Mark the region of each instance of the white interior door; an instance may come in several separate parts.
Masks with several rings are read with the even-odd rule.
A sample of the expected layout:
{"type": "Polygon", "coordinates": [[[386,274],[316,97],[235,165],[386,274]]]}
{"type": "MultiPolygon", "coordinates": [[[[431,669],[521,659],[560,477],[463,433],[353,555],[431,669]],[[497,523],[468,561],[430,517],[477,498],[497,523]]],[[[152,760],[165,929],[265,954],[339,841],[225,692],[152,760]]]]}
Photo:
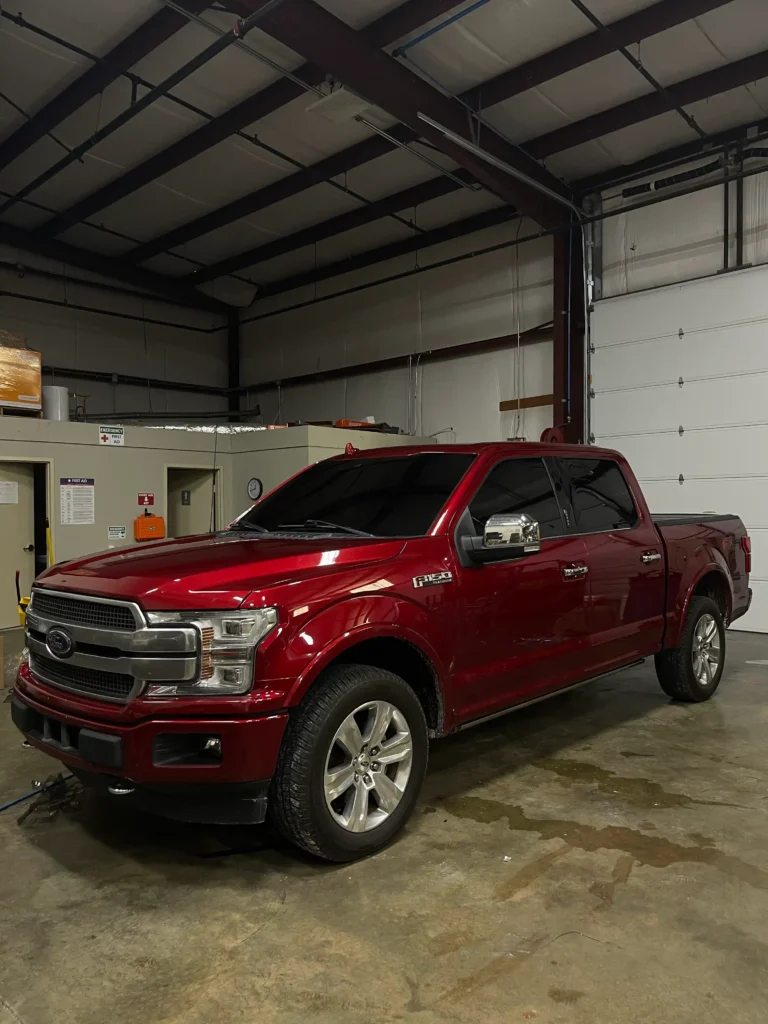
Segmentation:
{"type": "Polygon", "coordinates": [[[768,266],[761,267],[598,301],[592,319],[592,375],[591,428],[597,444],[621,450],[632,464],[652,512],[691,513],[710,511],[740,515],[752,538],[752,572],[753,604],[748,614],[734,624],[734,628],[768,633],[768,416],[765,409],[768,390],[768,266]]]}
{"type": "Polygon", "coordinates": [[[0,461],[0,629],[19,625],[15,585],[15,571],[20,570],[20,584],[22,596],[29,596],[35,573],[34,551],[32,547],[34,539],[34,503],[33,470],[30,464],[0,461]]]}

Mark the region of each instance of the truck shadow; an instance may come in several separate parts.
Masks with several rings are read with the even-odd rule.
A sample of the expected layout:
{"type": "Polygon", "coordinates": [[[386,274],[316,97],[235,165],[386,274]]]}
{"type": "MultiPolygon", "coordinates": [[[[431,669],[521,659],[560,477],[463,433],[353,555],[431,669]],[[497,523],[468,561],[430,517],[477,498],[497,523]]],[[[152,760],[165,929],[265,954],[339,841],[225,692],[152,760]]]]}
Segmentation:
{"type": "MultiPolygon", "coordinates": [[[[29,842],[45,851],[66,870],[92,876],[99,885],[116,885],[125,878],[126,860],[172,884],[239,885],[250,888],[276,873],[296,877],[345,869],[349,866],[323,864],[288,845],[267,826],[205,826],[175,822],[148,816],[86,791],[75,809],[63,811],[58,821],[48,821],[46,815],[32,816],[22,827],[29,842]]],[[[431,744],[430,764],[419,807],[462,795],[488,783],[510,779],[539,760],[550,758],[567,749],[585,746],[608,730],[622,729],[666,703],[654,679],[652,666],[647,665],[622,675],[551,699],[431,744]]],[[[395,845],[408,841],[408,828],[395,845]]]]}

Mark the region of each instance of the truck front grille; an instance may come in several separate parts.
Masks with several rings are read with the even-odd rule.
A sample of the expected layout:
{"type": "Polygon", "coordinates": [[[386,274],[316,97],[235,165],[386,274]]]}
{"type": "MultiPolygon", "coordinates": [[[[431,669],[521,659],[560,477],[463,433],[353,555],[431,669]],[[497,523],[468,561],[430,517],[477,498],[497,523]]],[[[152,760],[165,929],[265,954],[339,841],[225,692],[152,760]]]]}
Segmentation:
{"type": "Polygon", "coordinates": [[[36,589],[33,593],[32,605],[34,613],[43,618],[65,623],[77,624],[89,627],[131,632],[138,627],[130,608],[124,605],[104,603],[77,598],[72,598],[36,589]]]}
{"type": "Polygon", "coordinates": [[[116,700],[127,701],[135,684],[134,678],[130,675],[86,668],[50,659],[36,654],[30,656],[30,669],[34,675],[38,675],[44,682],[49,682],[87,695],[110,698],[116,700]]]}

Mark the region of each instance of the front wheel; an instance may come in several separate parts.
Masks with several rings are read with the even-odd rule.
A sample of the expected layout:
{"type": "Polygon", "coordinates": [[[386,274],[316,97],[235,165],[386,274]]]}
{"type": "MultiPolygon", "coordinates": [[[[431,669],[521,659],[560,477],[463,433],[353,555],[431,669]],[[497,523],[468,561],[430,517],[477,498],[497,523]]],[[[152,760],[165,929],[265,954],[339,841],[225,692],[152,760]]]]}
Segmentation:
{"type": "Polygon", "coordinates": [[[696,597],[691,600],[679,647],[663,651],[656,655],[655,661],[657,676],[663,691],[674,699],[689,702],[700,702],[711,699],[720,682],[725,664],[725,628],[721,610],[710,597],[696,597]]]}
{"type": "Polygon", "coordinates": [[[412,689],[394,673],[368,666],[340,664],[324,673],[291,717],[282,746],[270,794],[270,816],[283,836],[309,852],[332,861],[348,861],[373,853],[389,842],[404,825],[413,810],[425,774],[428,751],[427,727],[421,703],[412,689]]]}

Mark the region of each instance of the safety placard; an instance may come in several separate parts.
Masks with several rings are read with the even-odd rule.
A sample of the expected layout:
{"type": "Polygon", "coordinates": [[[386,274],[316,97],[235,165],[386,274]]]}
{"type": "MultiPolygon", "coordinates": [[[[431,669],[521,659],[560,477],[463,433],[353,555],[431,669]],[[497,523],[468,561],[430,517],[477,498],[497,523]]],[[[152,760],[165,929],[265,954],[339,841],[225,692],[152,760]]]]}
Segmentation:
{"type": "Polygon", "coordinates": [[[60,509],[62,525],[93,525],[95,521],[95,478],[60,478],[60,509]]]}
{"type": "Polygon", "coordinates": [[[110,446],[124,446],[124,440],[125,430],[123,426],[113,425],[111,426],[99,425],[99,444],[110,446]]]}
{"type": "Polygon", "coordinates": [[[127,530],[126,526],[108,526],[108,540],[112,541],[127,540],[127,530]]]}
{"type": "Polygon", "coordinates": [[[14,481],[8,481],[0,480],[0,504],[19,504],[19,499],[18,482],[14,481]]]}
{"type": "Polygon", "coordinates": [[[138,495],[138,499],[137,504],[142,507],[150,506],[154,506],[155,502],[155,495],[151,492],[140,492],[138,495]]]}

